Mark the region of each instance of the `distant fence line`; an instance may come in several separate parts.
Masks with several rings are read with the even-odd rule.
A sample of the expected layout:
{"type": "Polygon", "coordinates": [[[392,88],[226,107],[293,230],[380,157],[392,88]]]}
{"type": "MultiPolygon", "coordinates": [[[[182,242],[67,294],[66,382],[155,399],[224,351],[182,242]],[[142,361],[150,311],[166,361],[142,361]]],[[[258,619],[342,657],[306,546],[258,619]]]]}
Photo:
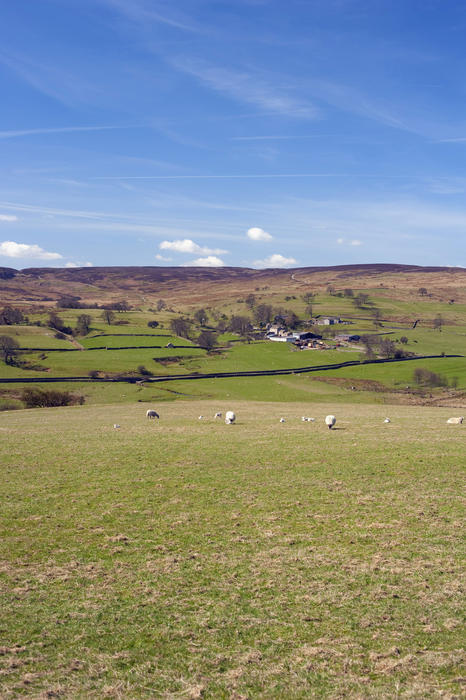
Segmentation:
{"type": "Polygon", "coordinates": [[[458,358],[464,358],[464,355],[452,354],[450,355],[427,355],[403,358],[389,358],[361,361],[356,360],[324,365],[272,370],[255,370],[231,372],[197,373],[182,375],[160,375],[153,377],[121,377],[107,378],[75,377],[51,377],[43,378],[39,377],[27,378],[0,378],[0,383],[45,383],[68,382],[92,382],[135,383],[139,382],[150,383],[156,383],[170,381],[175,381],[220,378],[247,377],[269,376],[290,375],[332,370],[354,366],[363,366],[371,364],[395,363],[427,359],[458,358]]]}

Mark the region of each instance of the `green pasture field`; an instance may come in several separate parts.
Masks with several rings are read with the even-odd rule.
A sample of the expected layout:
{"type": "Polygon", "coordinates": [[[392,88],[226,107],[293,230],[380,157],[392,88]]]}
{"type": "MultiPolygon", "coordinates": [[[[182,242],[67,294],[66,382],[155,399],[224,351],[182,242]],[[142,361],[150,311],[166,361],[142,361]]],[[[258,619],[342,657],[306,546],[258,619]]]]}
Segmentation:
{"type": "Polygon", "coordinates": [[[133,404],[16,411],[0,414],[0,496],[0,580],[2,599],[0,614],[0,674],[3,697],[130,698],[460,698],[463,692],[462,506],[460,496],[464,473],[465,425],[445,425],[452,409],[391,406],[391,424],[383,424],[386,407],[375,405],[241,402],[218,400],[158,404],[160,422],[145,419],[145,405],[133,404]],[[214,411],[236,410],[237,424],[230,426],[213,419],[214,411]],[[329,411],[337,416],[336,430],[329,431],[322,420],[329,411]],[[301,415],[314,415],[316,423],[301,423],[301,415]]]}
{"type": "Polygon", "coordinates": [[[20,326],[14,325],[12,326],[0,326],[0,335],[6,335],[10,336],[19,343],[20,347],[28,348],[30,347],[53,348],[70,348],[70,342],[66,340],[62,340],[55,338],[55,331],[49,328],[32,326],[20,326]]]}
{"type": "Polygon", "coordinates": [[[386,363],[375,365],[363,365],[325,372],[325,376],[332,377],[345,377],[355,379],[371,380],[382,383],[389,388],[398,388],[408,385],[414,386],[413,379],[413,373],[416,368],[424,368],[446,377],[450,383],[455,376],[458,380],[458,389],[466,389],[466,357],[456,358],[446,358],[422,359],[403,362],[386,363]]]}

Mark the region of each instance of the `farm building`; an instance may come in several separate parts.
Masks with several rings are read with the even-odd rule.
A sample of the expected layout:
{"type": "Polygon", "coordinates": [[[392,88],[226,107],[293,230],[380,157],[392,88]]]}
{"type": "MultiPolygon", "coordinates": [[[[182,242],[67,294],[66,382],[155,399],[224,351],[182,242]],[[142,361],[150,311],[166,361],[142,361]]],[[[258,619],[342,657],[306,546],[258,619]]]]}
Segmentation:
{"type": "Polygon", "coordinates": [[[327,316],[329,317],[320,317],[316,320],[317,325],[333,325],[342,323],[341,318],[339,317],[327,316]]]}
{"type": "Polygon", "coordinates": [[[296,342],[296,338],[294,336],[290,335],[287,336],[283,335],[267,335],[267,339],[271,341],[280,342],[285,342],[292,343],[296,342]]]}
{"type": "Polygon", "coordinates": [[[306,332],[292,332],[291,334],[296,340],[301,341],[313,339],[320,339],[323,337],[320,335],[316,334],[309,331],[304,331],[306,332]]]}
{"type": "Polygon", "coordinates": [[[360,339],[360,335],[354,334],[339,334],[334,337],[334,341],[341,342],[358,342],[360,339]]]}

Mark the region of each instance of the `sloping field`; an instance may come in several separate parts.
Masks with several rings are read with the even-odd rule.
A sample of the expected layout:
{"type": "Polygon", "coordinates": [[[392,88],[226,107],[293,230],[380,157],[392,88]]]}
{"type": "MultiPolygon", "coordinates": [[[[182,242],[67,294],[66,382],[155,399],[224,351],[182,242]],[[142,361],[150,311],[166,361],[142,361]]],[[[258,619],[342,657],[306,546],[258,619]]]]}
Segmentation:
{"type": "Polygon", "coordinates": [[[466,425],[446,426],[451,409],[342,405],[282,404],[192,401],[159,405],[160,422],[145,420],[145,407],[136,404],[19,411],[0,414],[1,580],[3,605],[0,615],[0,672],[2,697],[171,698],[430,698],[462,696],[463,671],[461,548],[461,485],[464,478],[466,425]],[[238,423],[230,427],[212,418],[215,411],[236,410],[238,423]],[[337,415],[337,429],[329,432],[322,420],[329,411],[337,415]],[[315,423],[301,423],[301,415],[316,417],[315,423]],[[392,423],[382,422],[388,409],[392,423]]]}

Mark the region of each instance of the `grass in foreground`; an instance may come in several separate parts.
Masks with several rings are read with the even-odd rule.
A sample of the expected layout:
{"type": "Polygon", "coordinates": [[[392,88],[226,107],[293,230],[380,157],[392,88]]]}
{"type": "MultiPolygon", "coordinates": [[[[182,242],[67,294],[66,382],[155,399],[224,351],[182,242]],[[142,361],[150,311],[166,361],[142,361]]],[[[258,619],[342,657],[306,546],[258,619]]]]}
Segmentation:
{"type": "Polygon", "coordinates": [[[0,414],[2,480],[1,577],[3,592],[0,669],[4,698],[31,697],[141,698],[146,697],[220,698],[459,697],[461,693],[462,636],[460,535],[462,510],[459,496],[464,462],[464,426],[446,426],[450,410],[391,407],[392,424],[383,424],[382,406],[342,405],[337,409],[337,431],[328,431],[322,420],[334,405],[191,402],[163,405],[160,423],[146,421],[141,405],[34,410],[0,414]],[[230,427],[211,418],[215,410],[236,409],[239,423],[230,427]],[[316,423],[301,423],[302,414],[316,416],[316,423]]]}

